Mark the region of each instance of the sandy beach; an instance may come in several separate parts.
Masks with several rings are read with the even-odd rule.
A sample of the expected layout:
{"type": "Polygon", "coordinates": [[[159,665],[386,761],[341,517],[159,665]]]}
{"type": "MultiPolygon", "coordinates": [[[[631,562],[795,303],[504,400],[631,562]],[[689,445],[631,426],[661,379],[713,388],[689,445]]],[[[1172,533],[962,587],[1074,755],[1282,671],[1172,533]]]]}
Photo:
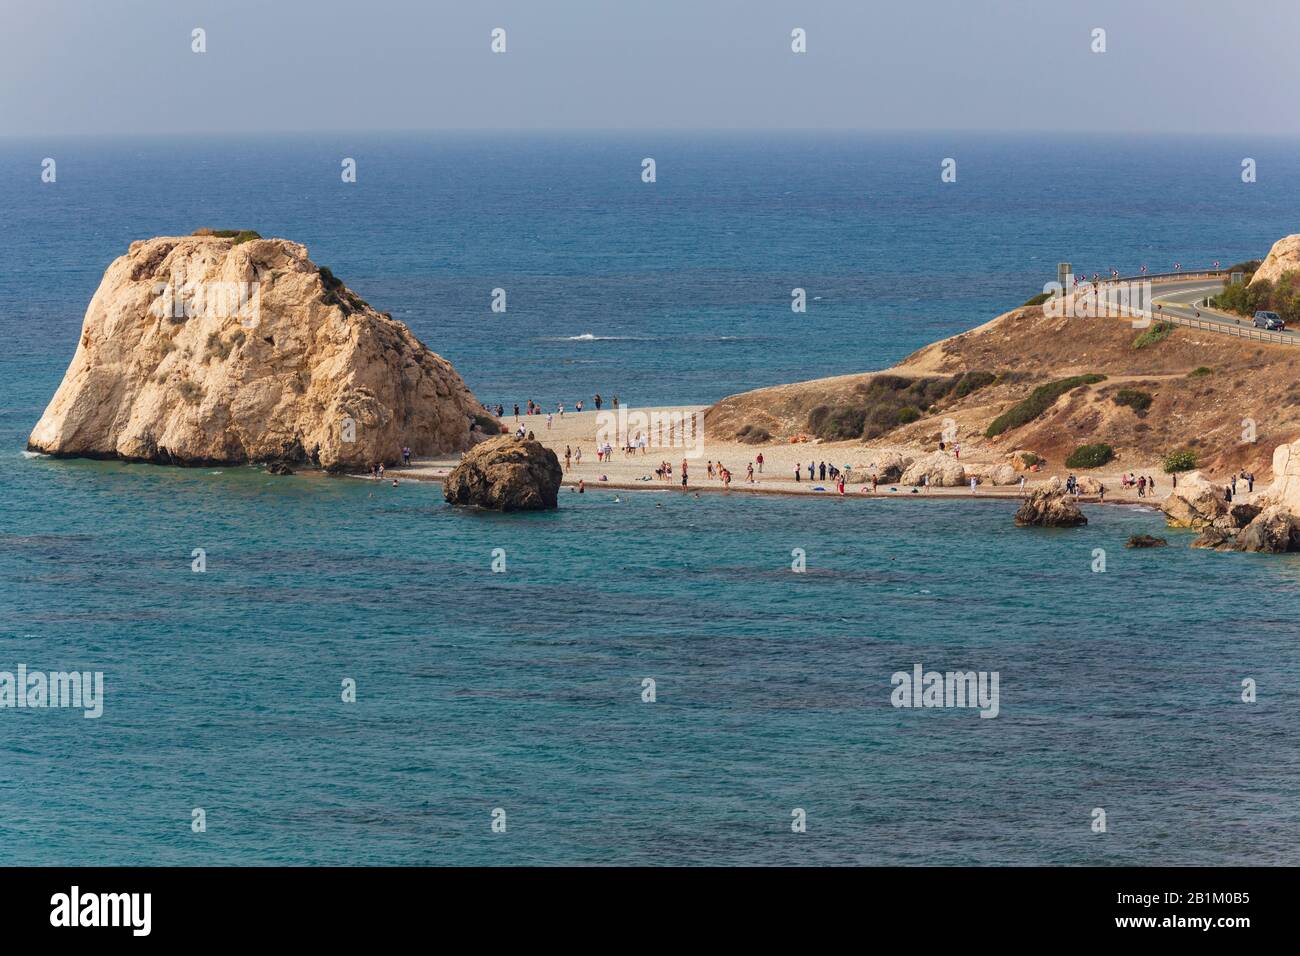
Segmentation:
{"type": "MultiPolygon", "coordinates": [[[[688,492],[839,496],[834,480],[807,480],[807,462],[834,464],[851,476],[845,487],[845,497],[1020,498],[1020,486],[979,484],[973,496],[970,487],[932,487],[916,491],[900,482],[881,483],[873,496],[870,476],[882,456],[893,451],[915,458],[934,450],[884,444],[867,445],[859,441],[749,444],[709,441],[706,428],[700,455],[687,458],[688,492]],[[721,479],[708,477],[708,462],[724,464],[732,473],[730,490],[721,479]],[[801,481],[794,481],[795,462],[802,463],[801,481]],[[747,481],[747,465],[754,463],[753,482],[747,481]],[[762,472],[755,460],[760,453],[763,457],[762,472]]],[[[548,430],[546,415],[506,415],[501,421],[512,431],[522,423],[538,441],[555,452],[563,465],[566,446],[576,452],[564,477],[564,485],[576,486],[581,479],[588,489],[681,491],[681,466],[686,448],[652,448],[629,455],[616,446],[609,462],[597,461],[597,412],[555,414],[548,430]],[[672,462],[673,480],[665,482],[654,474],[664,460],[672,462]],[[581,448],[581,462],[575,459],[581,448]]],[[[1121,470],[1157,476],[1157,501],[1170,491],[1170,481],[1153,462],[1139,466],[1126,462],[1127,468],[1072,472],[1060,466],[1025,474],[1027,491],[1057,475],[1063,480],[1070,473],[1098,478],[1106,487],[1105,502],[1154,504],[1152,497],[1139,498],[1135,489],[1121,489],[1121,470]]],[[[413,460],[411,466],[386,468],[386,478],[441,481],[460,460],[458,455],[413,460]]],[[[991,453],[978,447],[961,452],[961,461],[969,466],[987,466],[1005,461],[1004,452],[991,453]]],[[[708,407],[700,404],[656,408],[689,416],[708,407]]],[[[1083,495],[1080,501],[1098,501],[1096,496],[1083,495]]]]}

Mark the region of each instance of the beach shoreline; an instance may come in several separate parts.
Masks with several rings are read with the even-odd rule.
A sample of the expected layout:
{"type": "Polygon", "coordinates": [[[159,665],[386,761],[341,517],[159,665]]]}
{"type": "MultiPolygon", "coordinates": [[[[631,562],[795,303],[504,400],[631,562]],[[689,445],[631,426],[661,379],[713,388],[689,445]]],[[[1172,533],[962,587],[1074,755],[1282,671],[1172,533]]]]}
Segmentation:
{"type": "MultiPolygon", "coordinates": [[[[683,448],[653,448],[630,455],[616,447],[609,461],[596,461],[597,413],[591,410],[552,416],[548,430],[546,414],[506,416],[500,421],[513,432],[521,424],[539,443],[555,452],[563,468],[566,449],[583,451],[581,462],[572,457],[561,487],[576,488],[581,481],[587,490],[762,495],[872,499],[1019,500],[1056,477],[1063,482],[1067,474],[1098,478],[1106,488],[1104,500],[1094,493],[1077,496],[1079,503],[1137,505],[1158,509],[1158,501],[1172,489],[1168,476],[1161,474],[1164,486],[1155,497],[1139,497],[1134,489],[1122,488],[1118,474],[1108,470],[1078,471],[1050,467],[1038,472],[1023,472],[1026,486],[978,484],[973,494],[969,485],[915,488],[900,481],[880,482],[876,491],[871,492],[871,466],[883,456],[897,453],[918,459],[936,450],[900,445],[869,446],[857,441],[835,442],[775,443],[756,445],[703,440],[689,458],[683,448]],[[794,481],[794,462],[805,468],[810,460],[847,468],[852,476],[841,496],[832,478],[794,481]],[[707,465],[723,461],[733,474],[729,488],[718,478],[708,478],[707,465]],[[670,461],[674,472],[670,482],[654,476],[662,461],[670,461]],[[754,482],[747,481],[747,468],[762,453],[764,460],[761,474],[755,465],[754,482]],[[680,466],[685,456],[688,474],[687,486],[681,485],[680,466]]],[[[461,460],[457,454],[413,459],[409,466],[387,466],[383,477],[403,481],[442,481],[461,460]]],[[[986,469],[1007,459],[977,447],[972,454],[964,451],[958,460],[972,469],[986,469]]],[[[687,415],[702,412],[707,405],[661,406],[653,410],[687,415]]],[[[1155,464],[1130,469],[1139,474],[1157,474],[1155,464]]],[[[353,473],[352,477],[373,478],[367,473],[353,473]]]]}

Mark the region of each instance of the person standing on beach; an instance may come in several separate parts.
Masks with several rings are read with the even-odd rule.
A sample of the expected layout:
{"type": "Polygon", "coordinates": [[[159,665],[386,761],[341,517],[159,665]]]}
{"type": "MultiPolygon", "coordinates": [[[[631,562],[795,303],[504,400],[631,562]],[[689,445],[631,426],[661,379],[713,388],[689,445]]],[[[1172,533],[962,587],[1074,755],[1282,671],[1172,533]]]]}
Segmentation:
{"type": "Polygon", "coordinates": [[[1022,474],[1019,479],[1019,492],[1023,497],[1025,490],[1025,486],[1026,480],[1024,475],[1022,474]]]}
{"type": "Polygon", "coordinates": [[[763,466],[764,458],[761,452],[756,456],[756,462],[758,466],[758,472],[761,474],[763,470],[763,466]]]}
{"type": "Polygon", "coordinates": [[[873,473],[872,478],[872,493],[873,495],[877,493],[878,483],[878,474],[873,473]]]}
{"type": "Polygon", "coordinates": [[[574,450],[574,460],[575,466],[580,466],[581,462],[582,454],[580,446],[574,450]]]}
{"type": "Polygon", "coordinates": [[[688,464],[687,459],[684,458],[681,463],[681,483],[684,488],[687,484],[688,464]]]}
{"type": "Polygon", "coordinates": [[[1253,493],[1253,489],[1254,477],[1253,472],[1247,474],[1248,491],[1253,493]]]}
{"type": "Polygon", "coordinates": [[[565,471],[570,471],[572,452],[570,446],[566,445],[564,455],[565,471]]]}
{"type": "Polygon", "coordinates": [[[796,482],[800,482],[800,465],[797,461],[794,467],[794,479],[796,482]]]}
{"type": "Polygon", "coordinates": [[[403,446],[403,453],[404,465],[408,466],[410,465],[411,451],[409,446],[403,446]]]}
{"type": "Polygon", "coordinates": [[[575,405],[575,413],[581,413],[582,411],[583,404],[582,400],[578,400],[575,405]]]}
{"type": "Polygon", "coordinates": [[[564,405],[561,401],[558,406],[559,415],[561,419],[564,417],[564,405]]]}
{"type": "Polygon", "coordinates": [[[747,465],[747,483],[754,483],[754,463],[752,462],[747,465]]]}
{"type": "Polygon", "coordinates": [[[977,482],[977,478],[973,476],[970,479],[970,484],[971,494],[974,495],[976,494],[977,482]]]}
{"type": "Polygon", "coordinates": [[[548,412],[546,423],[547,430],[550,431],[552,427],[553,421],[553,414],[548,412]]]}
{"type": "Polygon", "coordinates": [[[1236,492],[1237,480],[1237,475],[1234,473],[1231,478],[1231,489],[1234,496],[1236,492]]]}
{"type": "Polygon", "coordinates": [[[520,411],[520,407],[518,403],[515,403],[513,407],[515,420],[519,418],[520,411]]]}

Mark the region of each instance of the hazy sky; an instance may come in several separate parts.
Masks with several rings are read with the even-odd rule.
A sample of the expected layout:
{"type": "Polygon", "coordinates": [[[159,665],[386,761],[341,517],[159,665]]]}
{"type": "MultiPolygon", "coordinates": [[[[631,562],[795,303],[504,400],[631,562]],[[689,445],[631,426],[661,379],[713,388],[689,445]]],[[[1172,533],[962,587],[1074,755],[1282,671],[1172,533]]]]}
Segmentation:
{"type": "Polygon", "coordinates": [[[1294,134],[1298,124],[1300,1],[1260,0],[1236,5],[1214,0],[499,0],[0,0],[0,135],[467,128],[528,129],[746,128],[1092,130],[1294,134]],[[808,53],[791,53],[791,29],[806,29],[808,53]],[[491,53],[490,32],[506,29],[507,53],[491,53]],[[206,29],[207,53],[191,52],[191,30],[206,29]],[[1106,53],[1092,53],[1092,30],[1106,29],[1106,53]]]}

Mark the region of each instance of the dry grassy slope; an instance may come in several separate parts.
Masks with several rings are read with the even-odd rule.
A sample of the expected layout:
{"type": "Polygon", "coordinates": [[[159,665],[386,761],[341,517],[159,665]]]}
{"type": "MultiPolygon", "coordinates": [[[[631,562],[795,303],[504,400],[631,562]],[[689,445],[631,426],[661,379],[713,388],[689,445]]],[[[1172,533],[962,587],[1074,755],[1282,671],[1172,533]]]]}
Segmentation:
{"type": "MultiPolygon", "coordinates": [[[[1131,346],[1139,333],[1124,319],[1048,318],[1039,307],[1018,308],[970,331],[923,348],[886,372],[905,376],[950,375],[975,369],[997,373],[1000,380],[909,425],[898,427],[872,444],[906,444],[929,450],[938,441],[944,417],[955,419],[964,449],[996,455],[1016,449],[1033,449],[1058,468],[1077,445],[1106,441],[1116,449],[1120,462],[1149,463],[1182,446],[1197,448],[1202,466],[1215,473],[1246,466],[1261,476],[1269,472],[1273,446],[1300,438],[1300,349],[1265,344],[1179,327],[1165,340],[1137,351],[1131,346]],[[990,440],[982,436],[990,421],[1043,383],[1092,371],[1108,375],[1107,381],[1068,393],[1038,419],[990,440]],[[1114,403],[1113,394],[1124,386],[1152,393],[1154,402],[1144,415],[1114,403]],[[1257,422],[1257,443],[1241,443],[1243,417],[1257,422]],[[1213,369],[1210,375],[1189,378],[1187,374],[1201,365],[1213,369]]],[[[879,373],[862,373],[760,389],[725,398],[707,411],[706,427],[716,438],[731,438],[745,425],[766,428],[777,442],[807,430],[807,414],[818,405],[852,404],[855,389],[879,373]]]]}

